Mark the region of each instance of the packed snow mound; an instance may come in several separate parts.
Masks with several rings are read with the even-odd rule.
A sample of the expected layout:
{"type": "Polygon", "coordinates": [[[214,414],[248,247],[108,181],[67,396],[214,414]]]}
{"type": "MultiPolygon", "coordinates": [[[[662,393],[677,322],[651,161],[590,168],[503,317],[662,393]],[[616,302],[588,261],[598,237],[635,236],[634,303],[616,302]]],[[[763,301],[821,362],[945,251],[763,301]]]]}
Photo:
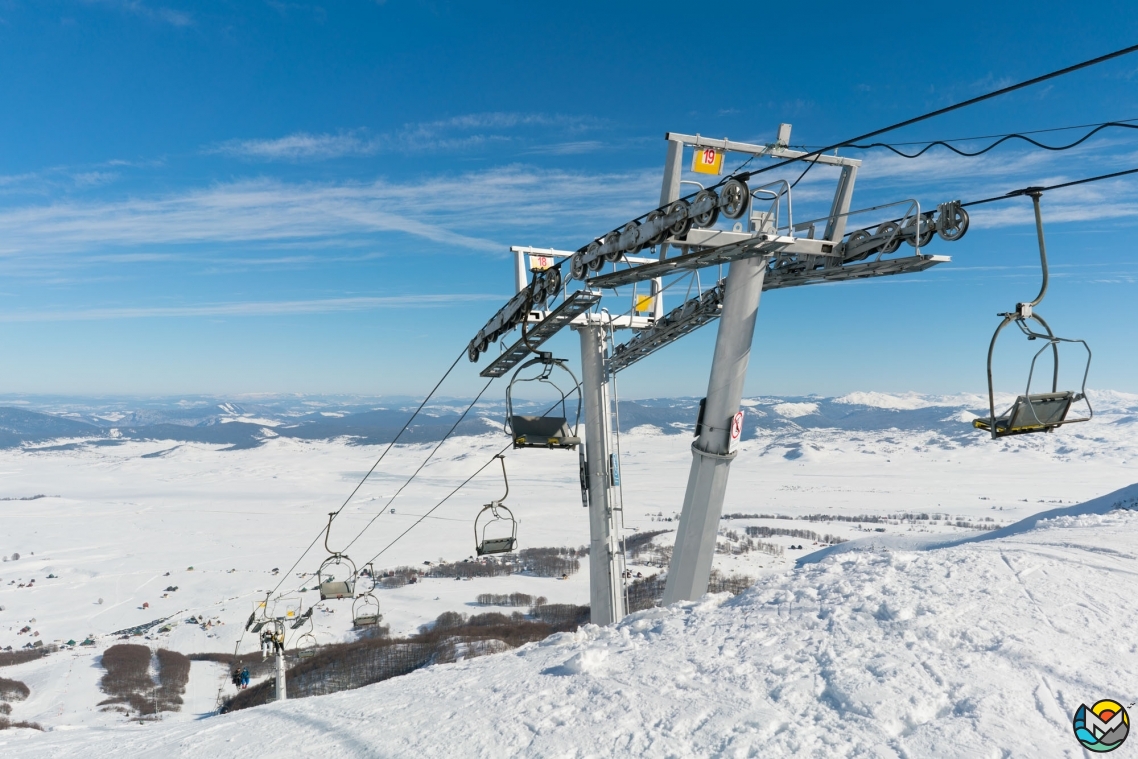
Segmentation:
{"type": "MultiPolygon", "coordinates": [[[[831,555],[792,571],[767,577],[736,599],[723,595],[638,613],[609,629],[589,626],[507,653],[433,667],[363,689],[243,711],[200,722],[51,732],[14,731],[0,738],[4,752],[23,756],[175,757],[548,756],[978,757],[1011,754],[1041,758],[1079,755],[1070,720],[1079,705],[1110,697],[1128,703],[1138,688],[1132,621],[1138,611],[1138,595],[1124,589],[1138,571],[1138,511],[1100,511],[1101,502],[1044,520],[1032,528],[932,551],[874,550],[831,555]]],[[[1138,494],[1134,486],[1112,495],[1119,502],[1138,494]]]]}

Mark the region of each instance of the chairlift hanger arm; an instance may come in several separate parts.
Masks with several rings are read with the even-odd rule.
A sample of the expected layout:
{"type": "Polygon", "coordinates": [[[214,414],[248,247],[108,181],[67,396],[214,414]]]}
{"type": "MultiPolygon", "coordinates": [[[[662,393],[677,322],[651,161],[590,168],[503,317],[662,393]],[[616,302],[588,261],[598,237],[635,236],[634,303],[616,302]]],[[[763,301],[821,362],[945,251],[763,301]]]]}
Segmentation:
{"type": "Polygon", "coordinates": [[[505,491],[501,499],[498,499],[499,504],[500,503],[506,500],[509,494],[509,486],[508,477],[505,464],[505,456],[502,454],[497,454],[496,458],[500,461],[505,488],[505,491]]]}

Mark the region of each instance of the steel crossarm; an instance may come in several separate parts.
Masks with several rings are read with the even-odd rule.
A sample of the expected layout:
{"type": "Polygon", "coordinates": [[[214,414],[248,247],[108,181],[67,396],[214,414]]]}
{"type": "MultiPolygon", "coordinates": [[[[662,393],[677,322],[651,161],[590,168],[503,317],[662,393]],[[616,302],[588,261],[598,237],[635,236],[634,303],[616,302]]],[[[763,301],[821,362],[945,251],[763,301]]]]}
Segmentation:
{"type": "Polygon", "coordinates": [[[699,305],[690,316],[667,317],[648,328],[640,331],[629,341],[617,347],[608,364],[609,372],[616,373],[628,367],[658,350],[718,318],[722,308],[718,299],[707,301],[695,298],[699,305]]]}
{"type": "MultiPolygon", "coordinates": [[[[771,234],[759,234],[754,236],[748,235],[743,239],[714,247],[702,248],[689,253],[591,278],[588,282],[589,286],[599,288],[614,288],[685,271],[691,271],[727,263],[739,259],[783,253],[824,255],[830,251],[823,251],[823,246],[832,248],[833,244],[818,240],[802,239],[771,234]]],[[[670,241],[671,246],[684,245],[684,241],[670,241]]]]}
{"type": "Polygon", "coordinates": [[[844,281],[923,271],[933,266],[952,260],[949,256],[919,254],[919,255],[854,263],[832,268],[824,268],[802,271],[781,271],[776,267],[769,268],[763,287],[764,291],[768,290],[819,283],[844,281]]]}
{"type": "Polygon", "coordinates": [[[527,328],[525,340],[521,338],[479,373],[483,377],[501,377],[522,361],[535,348],[539,346],[569,324],[574,318],[588,310],[601,300],[601,293],[588,290],[578,290],[568,295],[560,306],[553,310],[543,319],[535,325],[527,328]]]}
{"type": "MultiPolygon", "coordinates": [[[[719,318],[722,309],[721,297],[711,298],[697,296],[683,306],[678,307],[665,318],[638,332],[632,339],[616,347],[609,363],[609,370],[614,373],[623,370],[674,341],[719,318]]],[[[950,260],[947,256],[919,255],[900,258],[850,264],[845,266],[811,271],[782,271],[776,268],[769,269],[763,287],[763,291],[824,282],[866,278],[921,271],[950,260]]]]}

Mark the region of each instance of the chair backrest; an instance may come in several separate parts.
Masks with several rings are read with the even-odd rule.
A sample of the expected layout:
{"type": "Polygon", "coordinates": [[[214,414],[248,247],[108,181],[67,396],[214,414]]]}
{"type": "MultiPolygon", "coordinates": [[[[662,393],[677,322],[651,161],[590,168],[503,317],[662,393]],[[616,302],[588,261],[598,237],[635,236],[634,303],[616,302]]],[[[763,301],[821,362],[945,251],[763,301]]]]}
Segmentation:
{"type": "Polygon", "coordinates": [[[515,439],[521,437],[544,441],[552,437],[563,438],[569,437],[573,434],[568,428],[567,421],[565,417],[545,416],[535,416],[513,415],[511,419],[511,426],[515,439]]]}
{"type": "Polygon", "coordinates": [[[504,553],[513,550],[516,540],[512,537],[504,537],[502,538],[493,538],[484,540],[477,548],[478,555],[492,554],[497,553],[504,553]]]}
{"type": "Polygon", "coordinates": [[[319,587],[321,598],[323,600],[342,598],[350,598],[353,594],[353,589],[351,583],[344,581],[332,581],[321,583],[319,587]]]}
{"type": "Polygon", "coordinates": [[[1052,426],[1061,423],[1065,418],[1073,400],[1073,392],[1067,392],[1032,394],[1018,397],[1010,414],[1009,425],[1012,429],[1023,427],[1052,426]]]}

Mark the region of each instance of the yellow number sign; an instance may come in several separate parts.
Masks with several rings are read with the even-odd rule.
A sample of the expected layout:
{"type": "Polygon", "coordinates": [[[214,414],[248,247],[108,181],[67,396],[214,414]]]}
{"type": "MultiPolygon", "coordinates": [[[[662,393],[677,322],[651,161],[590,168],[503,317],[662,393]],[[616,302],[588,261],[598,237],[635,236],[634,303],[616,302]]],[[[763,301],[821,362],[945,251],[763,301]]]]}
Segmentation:
{"type": "Polygon", "coordinates": [[[691,170],[697,173],[719,175],[722,171],[724,151],[712,148],[696,148],[693,155],[691,170]]]}
{"type": "Polygon", "coordinates": [[[553,258],[549,256],[539,255],[529,255],[530,271],[544,271],[552,267],[555,262],[553,258]]]}

